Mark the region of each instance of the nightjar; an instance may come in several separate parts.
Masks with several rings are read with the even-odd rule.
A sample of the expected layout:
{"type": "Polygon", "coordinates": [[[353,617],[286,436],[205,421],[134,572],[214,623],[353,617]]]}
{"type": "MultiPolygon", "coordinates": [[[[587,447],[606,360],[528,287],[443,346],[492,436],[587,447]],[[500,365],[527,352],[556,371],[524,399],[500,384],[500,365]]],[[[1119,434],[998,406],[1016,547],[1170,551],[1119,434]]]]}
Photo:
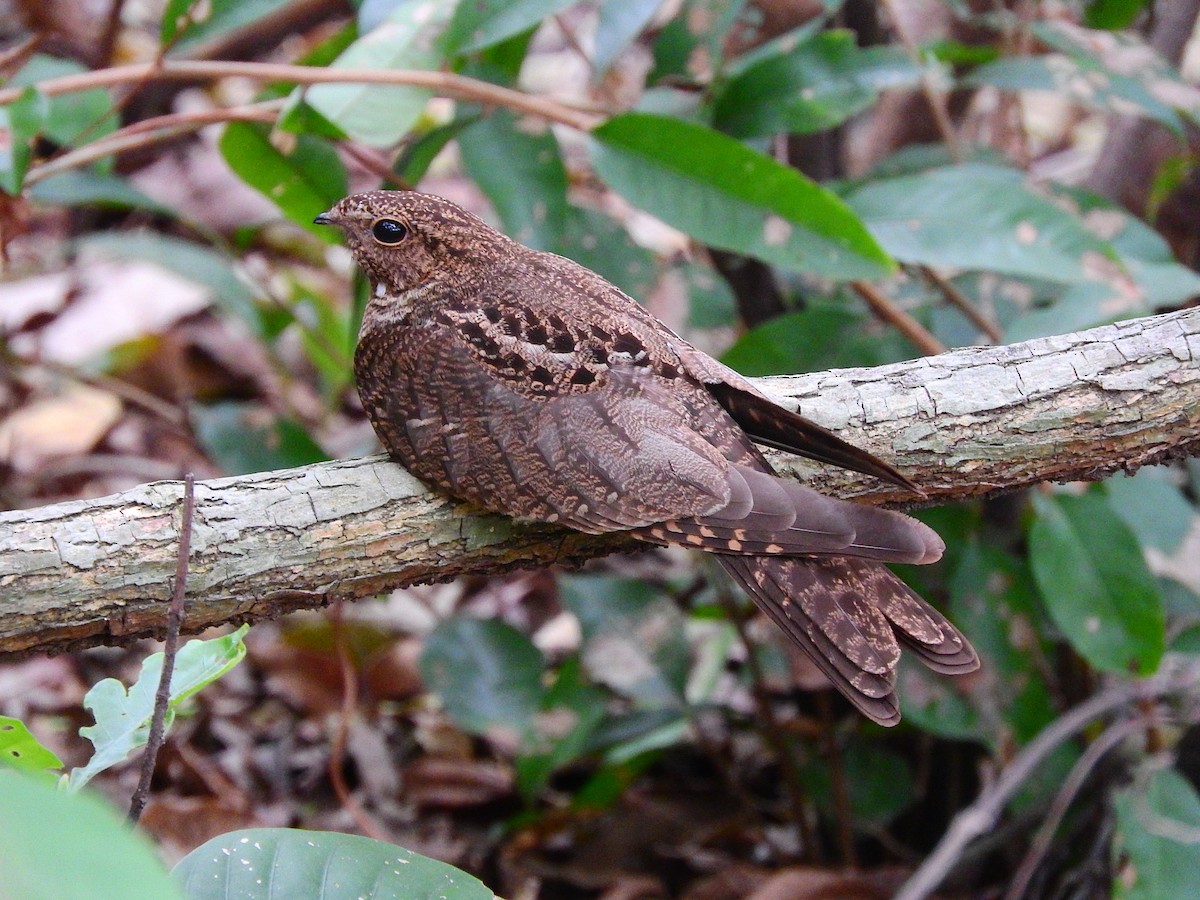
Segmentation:
{"type": "Polygon", "coordinates": [[[523,247],[448,200],[415,192],[378,191],[347,197],[315,221],[342,227],[350,250],[373,284],[353,364],[364,408],[388,453],[429,485],[491,511],[596,533],[622,531],[652,544],[674,544],[708,551],[860,711],[883,725],[900,720],[894,678],[902,644],[938,673],[964,673],[978,668],[976,653],[957,629],[887,569],[883,562],[932,563],[945,547],[933,530],[906,515],[834,499],[774,474],[757,443],[913,486],[891,466],[766,398],[750,382],[681,339],[616,286],[569,259],[523,247]]]}

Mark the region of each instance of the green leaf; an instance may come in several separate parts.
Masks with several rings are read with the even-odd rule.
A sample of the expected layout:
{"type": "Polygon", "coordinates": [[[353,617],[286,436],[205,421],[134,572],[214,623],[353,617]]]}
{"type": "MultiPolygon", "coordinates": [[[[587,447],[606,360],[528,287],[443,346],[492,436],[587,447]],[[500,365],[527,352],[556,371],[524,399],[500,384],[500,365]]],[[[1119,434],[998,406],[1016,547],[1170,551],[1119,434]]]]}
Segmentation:
{"type": "Polygon", "coordinates": [[[132,186],[127,180],[111,174],[84,169],[72,169],[52,176],[38,182],[28,189],[27,194],[33,201],[44,204],[76,207],[89,206],[124,209],[139,209],[162,215],[175,215],[174,211],[154,200],[132,186]]]}
{"type": "Polygon", "coordinates": [[[1115,30],[1129,27],[1148,5],[1148,0],[1092,0],[1087,5],[1085,11],[1085,23],[1089,28],[1115,30]]]}
{"type": "Polygon", "coordinates": [[[393,172],[411,186],[419,183],[438,154],[465,129],[478,121],[479,115],[471,115],[459,115],[448,123],[431,128],[418,135],[414,134],[411,140],[407,142],[393,167],[393,172]]]}
{"type": "Polygon", "coordinates": [[[577,0],[465,0],[459,3],[443,38],[443,47],[448,54],[466,54],[488,47],[527,30],[579,1],[577,0]]]}
{"type": "Polygon", "coordinates": [[[59,769],[64,765],[53,751],[46,747],[32,734],[22,720],[0,715],[0,765],[6,765],[17,770],[32,773],[42,772],[49,769],[59,769]]]}
{"type": "Polygon", "coordinates": [[[6,773],[0,780],[0,897],[34,900],[71,897],[92,900],[171,900],[182,896],[168,876],[149,841],[143,835],[128,828],[123,819],[99,795],[63,793],[48,781],[27,775],[6,773]]]}
{"type": "Polygon", "coordinates": [[[458,142],[464,167],[488,197],[499,214],[507,234],[516,240],[536,249],[556,250],[562,237],[569,208],[566,195],[568,181],[556,138],[544,123],[528,119],[522,120],[507,110],[496,110],[459,135],[458,142]]]}
{"type": "Polygon", "coordinates": [[[32,160],[33,144],[43,122],[42,97],[32,88],[26,88],[16,100],[0,108],[0,190],[12,196],[20,195],[27,170],[32,160]]]}
{"type": "Polygon", "coordinates": [[[160,30],[160,40],[164,46],[170,45],[170,52],[176,52],[223,36],[246,26],[286,7],[291,0],[170,0],[164,12],[160,30]]]}
{"type": "Polygon", "coordinates": [[[82,253],[110,259],[139,259],[161,266],[208,289],[217,304],[261,334],[262,322],[256,304],[256,296],[236,274],[238,262],[234,257],[207,246],[147,231],[92,234],[78,243],[82,253]]]}
{"type": "Polygon", "coordinates": [[[228,164],[240,178],[271,200],[295,223],[328,242],[341,240],[330,228],[313,225],[313,217],[327,210],[347,193],[346,173],[334,147],[322,138],[307,134],[287,135],[294,145],[285,153],[272,144],[270,127],[262,123],[232,122],[226,126],[219,143],[220,151],[228,164]]]}
{"type": "Polygon", "coordinates": [[[494,894],[476,878],[452,866],[389,843],[349,834],[281,828],[260,828],[235,831],[215,837],[189,853],[173,870],[172,878],[190,900],[269,900],[273,898],[311,898],[315,900],[351,900],[361,897],[470,900],[493,900],[494,894]]]}
{"type": "Polygon", "coordinates": [[[1034,494],[1035,519],[1029,533],[1030,561],[1037,584],[1052,618],[1075,649],[1094,666],[1105,671],[1148,675],[1156,670],[1165,646],[1165,618],[1158,583],[1148,570],[1135,536],[1113,511],[1100,492],[1091,491],[1080,496],[1034,494]]]}
{"type": "MultiPolygon", "coordinates": [[[[98,88],[84,91],[65,93],[45,98],[40,133],[56,144],[72,146],[96,140],[116,130],[119,124],[112,99],[107,90],[98,88]]],[[[85,67],[72,61],[36,53],[7,83],[7,87],[36,86],[39,82],[59,77],[81,74],[87,71],[85,67]]]]}
{"type": "MultiPolygon", "coordinates": [[[[861,831],[873,832],[885,827],[915,801],[915,776],[906,758],[876,745],[856,741],[847,745],[840,759],[853,822],[861,831]]],[[[828,814],[836,810],[831,769],[827,760],[822,759],[804,769],[804,779],[816,803],[828,814]]]]}
{"type": "Polygon", "coordinates": [[[1139,779],[1140,783],[1118,791],[1113,798],[1116,826],[1112,848],[1114,872],[1113,896],[1122,900],[1173,900],[1179,898],[1200,896],[1200,798],[1192,784],[1175,769],[1164,768],[1139,779]]]}
{"type": "Polygon", "coordinates": [[[209,405],[197,404],[191,408],[191,417],[200,443],[208,455],[226,474],[235,475],[292,468],[328,460],[328,456],[301,425],[289,420],[280,419],[256,404],[233,401],[227,401],[209,405]]]}
{"type": "Polygon", "coordinates": [[[600,6],[595,38],[595,47],[592,60],[593,68],[598,75],[604,74],[621,53],[648,25],[661,5],[663,0],[604,0],[600,6]]]}
{"type": "MultiPolygon", "coordinates": [[[[724,65],[724,49],[727,35],[743,15],[747,7],[746,0],[685,0],[682,9],[666,23],[660,31],[654,47],[655,66],[645,83],[652,84],[665,78],[682,79],[708,82],[711,75],[721,71],[724,65]]],[[[757,14],[757,7],[751,7],[750,16],[757,14]]]]}
{"type": "MultiPolygon", "coordinates": [[[[304,96],[308,104],[352,138],[375,147],[391,147],[416,124],[433,92],[427,89],[396,85],[348,84],[317,84],[305,90],[304,96]]],[[[445,3],[412,2],[399,5],[383,23],[351,44],[329,68],[398,69],[437,70],[442,60],[434,46],[435,38],[445,26],[451,5],[445,3]]]]}
{"type": "Polygon", "coordinates": [[[502,622],[459,616],[443,622],[426,638],[420,661],[420,670],[425,683],[440,697],[448,715],[461,727],[470,732],[523,744],[534,734],[535,717],[541,708],[543,696],[542,675],[546,666],[541,653],[522,633],[502,622]]]}
{"type": "Polygon", "coordinates": [[[988,85],[1005,90],[1040,90],[1068,96],[1080,104],[1104,111],[1126,114],[1138,113],[1167,127],[1177,133],[1182,133],[1182,122],[1177,112],[1156,97],[1134,77],[1117,73],[1063,54],[1049,54],[1033,57],[1005,57],[980,67],[963,81],[969,86],[988,85]]]}
{"type": "Polygon", "coordinates": [[[893,263],[855,216],[837,197],[794,170],[707,127],[670,118],[639,113],[625,113],[609,120],[593,130],[592,159],[601,177],[632,202],[671,225],[708,244],[751,255],[771,263],[833,278],[876,278],[891,272],[893,263]]]}
{"type": "MultiPolygon", "coordinates": [[[[108,678],[98,682],[85,696],[83,705],[92,712],[96,725],[80,728],[80,734],[94,744],[95,753],[86,765],[72,770],[68,780],[69,790],[77,791],[102,771],[125,760],[131,753],[145,745],[164,659],[162,652],[153,654],[144,660],[138,680],[127,690],[119,680],[108,678]]],[[[244,658],[246,651],[243,639],[250,626],[244,625],[228,635],[208,640],[193,639],[179,649],[171,679],[169,703],[165,724],[169,729],[179,704],[228,672],[244,658]]]]}
{"type": "Polygon", "coordinates": [[[1088,279],[1090,265],[1107,260],[1113,248],[1090,232],[1080,220],[1026,186],[1022,172],[984,164],[967,164],[933,169],[922,174],[885,179],[869,183],[851,192],[846,199],[883,247],[900,261],[934,266],[992,271],[1068,283],[1088,279]]]}
{"type": "Polygon", "coordinates": [[[922,72],[901,47],[858,48],[851,31],[833,30],[819,33],[788,52],[763,59],[731,78],[717,94],[713,108],[713,126],[736,137],[766,136],[783,132],[806,133],[832,128],[874,103],[880,90],[917,84],[922,72]]]}
{"type": "Polygon", "coordinates": [[[1109,505],[1120,519],[1133,531],[1141,544],[1169,555],[1176,552],[1197,521],[1197,510],[1171,479],[1173,472],[1156,466],[1143,468],[1133,476],[1118,474],[1103,482],[1102,487],[1109,497],[1109,505]]]}
{"type": "Polygon", "coordinates": [[[636,299],[646,299],[656,282],[657,271],[653,254],[645,248],[635,243],[621,226],[608,215],[593,210],[570,207],[566,215],[564,230],[553,250],[561,255],[568,257],[597,272],[636,299]]]}

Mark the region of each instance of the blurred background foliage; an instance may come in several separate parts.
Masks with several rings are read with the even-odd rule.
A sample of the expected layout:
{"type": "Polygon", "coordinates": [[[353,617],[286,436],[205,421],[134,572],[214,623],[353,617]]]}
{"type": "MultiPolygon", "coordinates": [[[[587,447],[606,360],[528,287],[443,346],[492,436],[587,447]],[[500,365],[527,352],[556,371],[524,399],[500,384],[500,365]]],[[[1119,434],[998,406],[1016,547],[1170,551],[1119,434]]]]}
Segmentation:
{"type": "MultiPolygon", "coordinates": [[[[1200,293],[1200,180],[1195,169],[1200,65],[1192,0],[945,0],[598,0],[204,0],[2,1],[0,131],[0,507],[13,508],[99,495],[160,477],[233,475],[373,452],[378,447],[354,395],[349,365],[366,292],[337,236],[311,219],[352,190],[414,187],[454,198],[525,243],[572,257],[604,274],[694,342],[750,376],[887,363],[950,347],[1026,340],[1186,306],[1200,293]],[[317,83],[303,73],[342,70],[452,72],[442,84],[317,83]],[[206,75],[170,76],[171,64],[210,61],[206,75]],[[248,71],[240,60],[308,67],[248,71]]],[[[888,732],[858,718],[702,558],[657,551],[568,574],[540,572],[403,591],[329,615],[305,614],[253,629],[247,664],[201,694],[171,735],[144,825],[171,857],[235,827],[288,824],[378,833],[473,871],[504,896],[890,896],[963,808],[1037,735],[1086,698],[1200,654],[1200,464],[1190,460],[1111,479],[920,512],[949,545],[942,564],[902,575],[945,608],[982,653],[981,673],[951,682],[908,667],[901,674],[904,724],[888,732]]],[[[1200,872],[1200,768],[1194,699],[1147,705],[1062,742],[1028,778],[999,825],[957,863],[947,888],[963,896],[1178,897],[1181,872],[1200,872]]],[[[0,710],[20,718],[64,759],[81,761],[82,690],[105,675],[137,672],[141,647],[0,666],[0,710]]],[[[118,792],[131,776],[120,769],[97,780],[118,792]]]]}

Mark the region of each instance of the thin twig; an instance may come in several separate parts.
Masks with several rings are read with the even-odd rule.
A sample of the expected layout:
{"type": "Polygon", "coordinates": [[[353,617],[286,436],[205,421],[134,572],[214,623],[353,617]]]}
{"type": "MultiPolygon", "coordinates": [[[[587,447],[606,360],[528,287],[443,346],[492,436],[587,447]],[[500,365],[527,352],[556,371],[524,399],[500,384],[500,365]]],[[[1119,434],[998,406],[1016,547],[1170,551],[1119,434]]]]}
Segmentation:
{"type": "Polygon", "coordinates": [[[836,823],[836,832],[841,864],[852,869],[859,867],[854,840],[853,813],[843,757],[834,725],[834,713],[829,691],[819,691],[816,696],[825,733],[825,757],[827,761],[836,823]]]}
{"type": "MultiPolygon", "coordinates": [[[[951,158],[956,164],[963,161],[962,149],[945,101],[945,95],[935,89],[926,73],[921,71],[921,88],[933,115],[937,127],[946,145],[951,158]]],[[[882,0],[882,5],[886,8],[894,31],[915,65],[922,67],[922,60],[920,50],[904,25],[893,0],[882,0]]]]}
{"type": "Polygon", "coordinates": [[[1130,735],[1144,727],[1147,721],[1147,716],[1137,716],[1112,724],[1091,743],[1073,767],[1051,805],[1047,814],[1005,895],[1005,900],[1018,900],[1025,896],[1029,884],[1046,854],[1062,820],[1093,770],[1103,757],[1118,744],[1130,735]]]}
{"type": "Polygon", "coordinates": [[[329,757],[328,772],[335,794],[343,808],[348,811],[364,835],[383,842],[392,842],[392,837],[366,811],[349,789],[344,776],[344,768],[350,722],[358,707],[359,687],[357,670],[349,652],[342,614],[343,604],[339,598],[330,607],[330,619],[342,680],[342,700],[329,757]]]}
{"type": "MultiPolygon", "coordinates": [[[[48,79],[37,84],[37,90],[48,96],[147,81],[206,81],[234,77],[270,82],[284,82],[307,85],[334,83],[376,84],[424,88],[448,97],[508,108],[582,131],[591,130],[603,117],[595,112],[454,73],[437,71],[333,68],[255,62],[166,60],[159,65],[139,64],[103,69],[48,79]]],[[[17,100],[24,88],[0,90],[0,106],[17,100]]]]}
{"type": "Polygon", "coordinates": [[[939,844],[895,896],[894,900],[922,900],[935,890],[950,872],[969,843],[993,827],[1003,808],[1052,752],[1097,718],[1143,698],[1162,696],[1195,686],[1197,679],[1195,671],[1179,674],[1166,674],[1141,681],[1122,683],[1095,695],[1058,718],[1016,755],[997,780],[968,807],[957,814],[939,844]]]}
{"type": "Polygon", "coordinates": [[[192,532],[195,477],[190,471],[184,478],[180,536],[173,592],[168,612],[163,652],[163,663],[158,686],[138,785],[132,797],[128,817],[131,824],[136,824],[144,809],[148,796],[158,754],[165,738],[165,722],[170,696],[170,688],[185,610],[184,606],[192,532]]]}
{"type": "Polygon", "coordinates": [[[919,270],[943,295],[949,302],[959,310],[994,344],[1002,343],[1003,336],[998,326],[981,312],[965,294],[947,278],[927,265],[920,265],[919,270]]]}
{"type": "Polygon", "coordinates": [[[17,45],[0,53],[0,73],[4,73],[10,70],[17,70],[24,66],[28,59],[35,51],[41,42],[43,35],[39,33],[32,35],[17,45]]]}
{"type": "Polygon", "coordinates": [[[897,329],[926,355],[936,355],[946,351],[947,347],[908,313],[901,309],[889,298],[873,284],[863,281],[853,281],[850,286],[869,305],[875,315],[897,329]]]}

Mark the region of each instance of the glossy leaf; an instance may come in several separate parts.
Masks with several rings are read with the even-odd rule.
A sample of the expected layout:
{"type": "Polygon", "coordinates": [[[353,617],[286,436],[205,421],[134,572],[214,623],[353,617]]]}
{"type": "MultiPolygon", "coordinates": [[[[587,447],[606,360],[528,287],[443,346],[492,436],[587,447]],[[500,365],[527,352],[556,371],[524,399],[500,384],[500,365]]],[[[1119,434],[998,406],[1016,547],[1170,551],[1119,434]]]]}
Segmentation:
{"type": "Polygon", "coordinates": [[[978,163],[933,169],[922,174],[872,181],[851,192],[846,199],[883,247],[900,261],[934,266],[992,271],[1068,283],[1088,279],[1090,266],[1106,261],[1113,248],[1086,229],[1080,220],[1027,186],[1022,172],[978,163]]]}
{"type": "Polygon", "coordinates": [[[0,766],[6,766],[21,771],[35,773],[51,769],[59,769],[64,765],[54,752],[41,743],[28,729],[24,722],[13,717],[0,716],[0,766]]]}
{"type": "Polygon", "coordinates": [[[737,137],[755,137],[784,132],[807,133],[831,128],[873,104],[881,89],[910,86],[918,82],[922,73],[901,47],[858,48],[851,32],[837,30],[821,32],[788,52],[763,59],[730,79],[719,92],[713,106],[713,125],[737,137]]]}
{"type": "Polygon", "coordinates": [[[710,128],[670,118],[639,113],[626,113],[613,118],[593,130],[592,159],[601,177],[632,202],[671,225],[708,244],[758,257],[768,262],[832,278],[873,278],[891,272],[892,262],[855,216],[837,197],[794,170],[710,128]]]}
{"type": "Polygon", "coordinates": [[[1163,768],[1150,774],[1143,773],[1140,783],[1118,791],[1113,799],[1116,827],[1112,849],[1115,876],[1113,896],[1122,900],[1173,900],[1179,898],[1200,896],[1200,798],[1192,784],[1174,768],[1163,768]]]}
{"type": "Polygon", "coordinates": [[[286,152],[273,145],[269,126],[259,123],[233,122],[226,126],[219,143],[220,150],[226,161],[241,179],[275,203],[291,221],[331,243],[342,240],[335,230],[313,224],[313,217],[327,210],[347,193],[346,174],[335,149],[322,138],[302,133],[290,139],[295,144],[286,152]]]}
{"type": "Polygon", "coordinates": [[[544,123],[520,119],[509,111],[496,110],[459,135],[458,142],[463,164],[468,172],[488,197],[499,214],[506,233],[514,239],[536,249],[557,250],[564,231],[569,208],[566,195],[568,178],[554,135],[544,123]],[[497,159],[504,159],[504,165],[497,165],[497,159]]]}
{"type": "Polygon", "coordinates": [[[217,836],[191,851],[174,869],[171,877],[190,900],[277,900],[281,898],[311,898],[315,900],[353,900],[364,897],[469,900],[493,900],[494,893],[474,877],[446,863],[423,856],[396,845],[351,834],[282,828],[258,828],[235,831],[217,836]]]}
{"type": "Polygon", "coordinates": [[[129,828],[123,817],[98,795],[63,793],[47,780],[16,773],[4,773],[0,780],[0,897],[30,900],[45,898],[85,898],[89,900],[175,900],[182,897],[164,869],[153,846],[142,834],[129,828]]]}
{"type": "MultiPolygon", "coordinates": [[[[352,138],[375,147],[391,147],[415,125],[432,95],[430,90],[399,85],[353,84],[317,84],[303,93],[307,103],[352,138]]],[[[402,4],[380,25],[354,42],[332,63],[331,68],[394,69],[438,69],[443,57],[434,47],[435,39],[444,29],[449,12],[449,4],[419,2],[402,4]]]]}
{"type": "Polygon", "coordinates": [[[1165,646],[1165,617],[1158,584],[1147,568],[1135,535],[1114,513],[1101,492],[1092,491],[1082,495],[1033,495],[1036,517],[1029,532],[1030,562],[1042,597],[1054,621],[1071,644],[1093,666],[1105,671],[1146,675],[1155,672],[1165,646]]]}
{"type": "MultiPolygon", "coordinates": [[[[161,652],[145,658],[137,681],[127,689],[119,680],[108,678],[98,682],[84,697],[83,704],[92,714],[97,724],[80,728],[80,734],[94,744],[95,752],[86,765],[72,770],[68,782],[70,790],[77,791],[102,771],[124,761],[131,753],[145,745],[164,659],[161,652]]],[[[169,703],[165,724],[169,728],[179,704],[232,669],[244,658],[246,650],[243,640],[250,626],[244,625],[228,635],[208,640],[195,639],[187,642],[179,649],[171,679],[169,703]]]]}
{"type": "Polygon", "coordinates": [[[579,0],[468,0],[459,3],[443,38],[443,46],[448,53],[456,54],[470,53],[501,42],[530,28],[575,4],[579,0]]]}
{"type": "Polygon", "coordinates": [[[426,638],[420,662],[420,670],[425,682],[440,698],[449,716],[462,728],[473,733],[500,738],[518,745],[527,741],[533,732],[535,716],[541,708],[543,693],[541,678],[546,664],[540,652],[521,632],[502,622],[459,616],[443,622],[426,638]]]}

